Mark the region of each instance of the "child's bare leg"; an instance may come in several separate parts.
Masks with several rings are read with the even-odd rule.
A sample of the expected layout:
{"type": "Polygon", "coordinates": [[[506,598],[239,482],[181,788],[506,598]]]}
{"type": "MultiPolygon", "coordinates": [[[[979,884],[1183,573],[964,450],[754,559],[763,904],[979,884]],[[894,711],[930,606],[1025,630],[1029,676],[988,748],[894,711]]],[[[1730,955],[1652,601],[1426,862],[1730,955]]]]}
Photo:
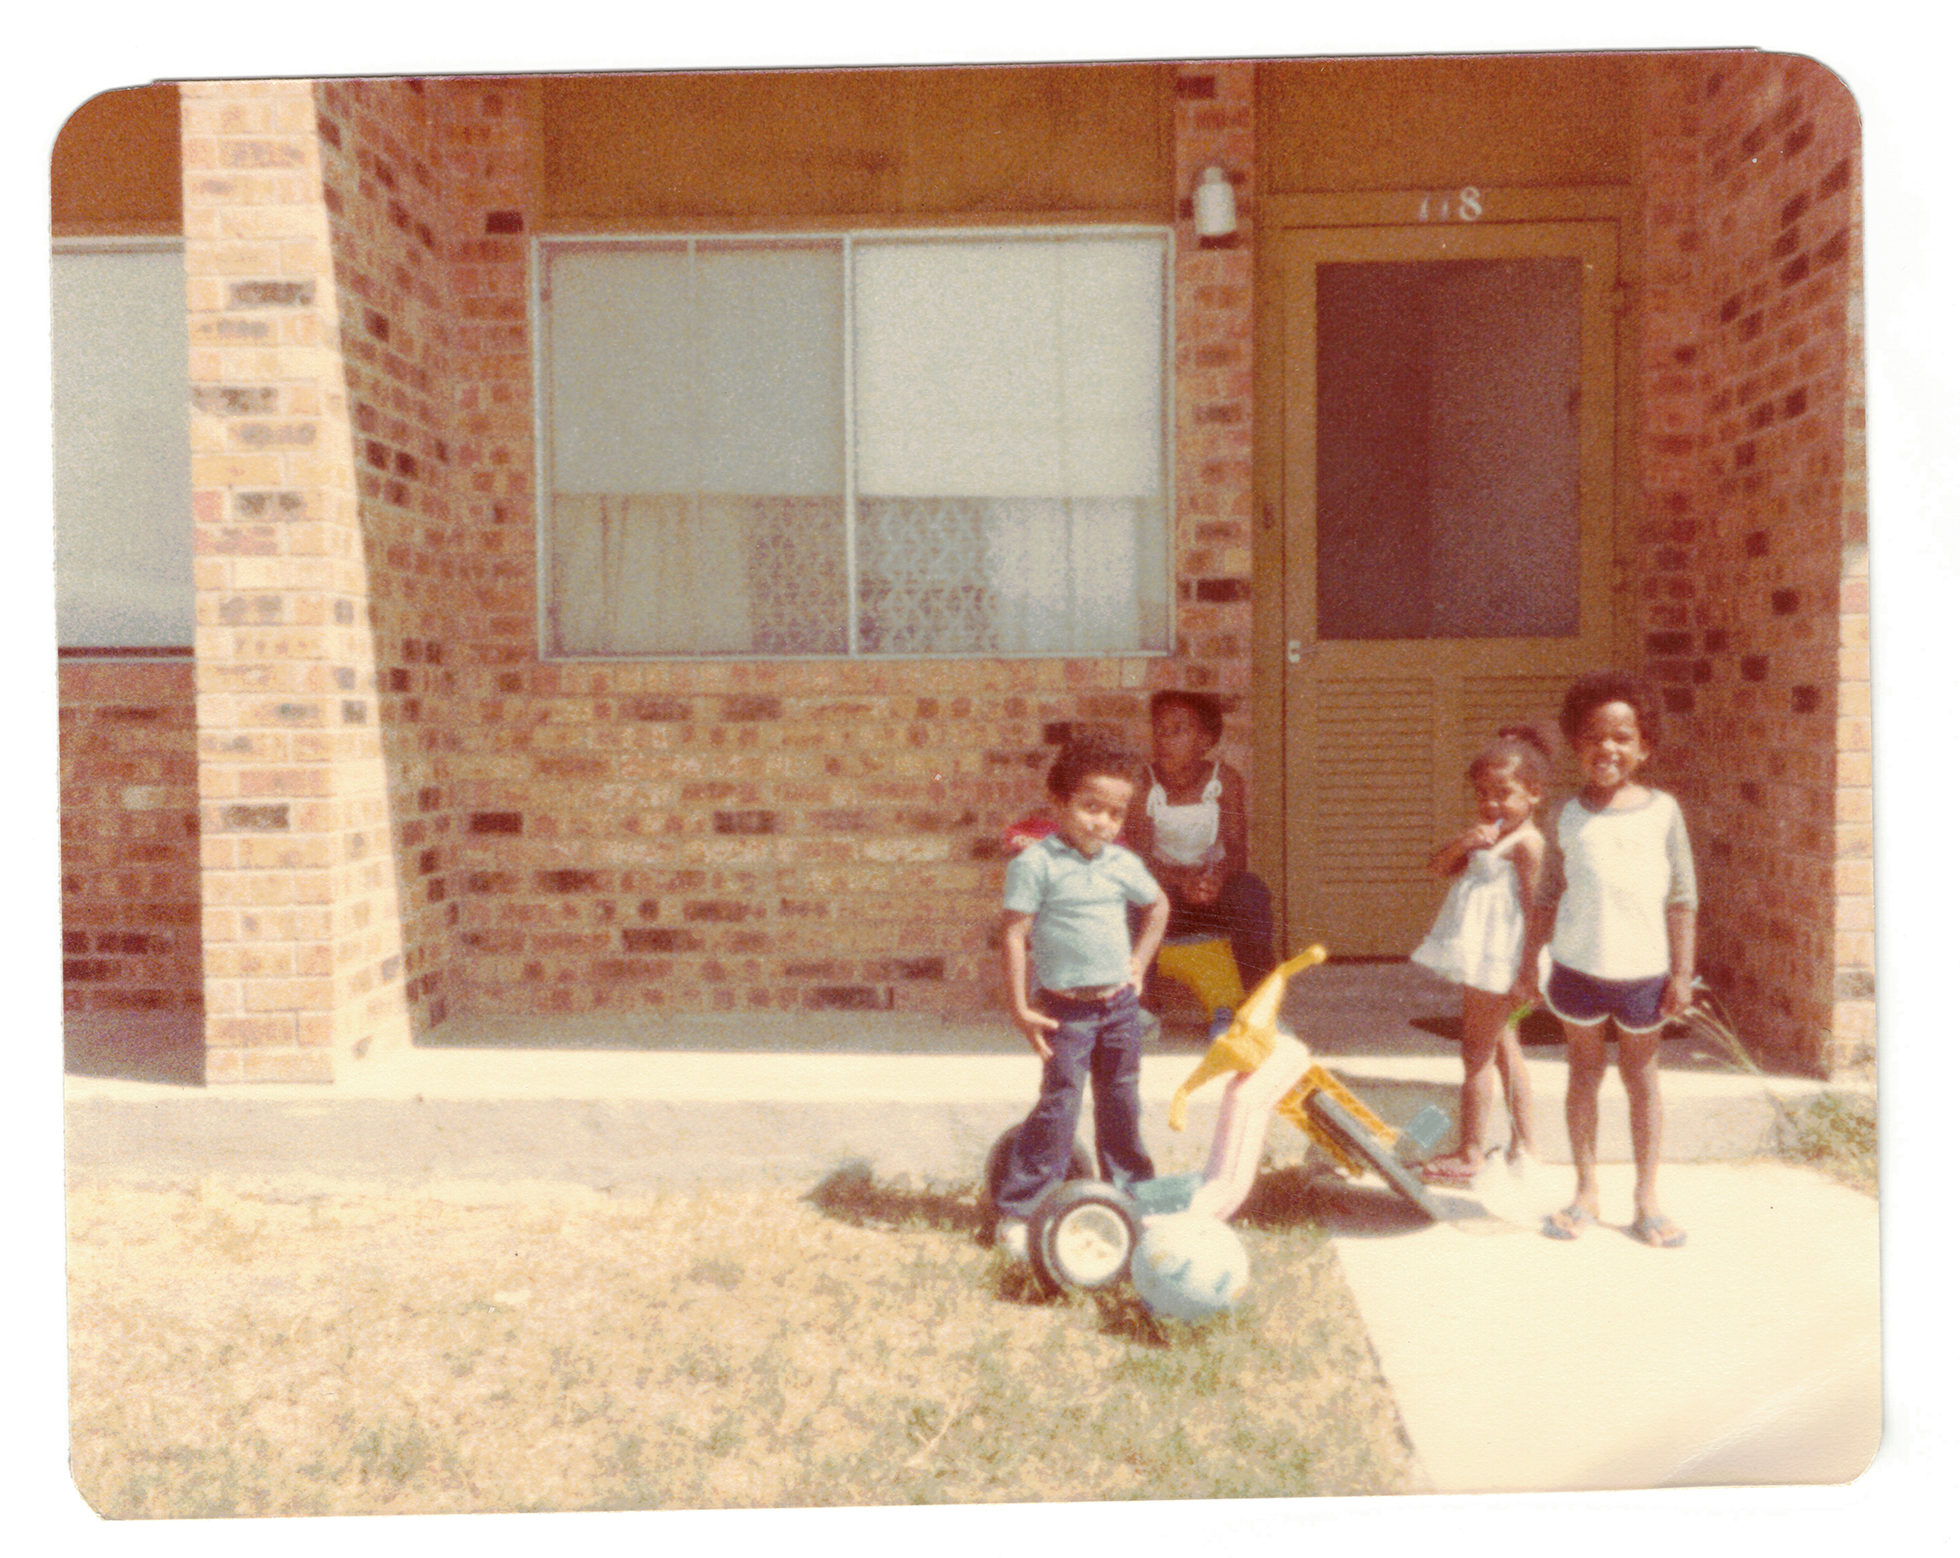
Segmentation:
{"type": "Polygon", "coordinates": [[[1501,1080],[1512,1127],[1512,1139],[1507,1158],[1514,1163],[1522,1154],[1537,1158],[1533,1125],[1534,1111],[1532,1090],[1516,1023],[1506,1021],[1501,1028],[1496,1045],[1496,1069],[1501,1080]]]}
{"type": "Polygon", "coordinates": [[[1596,1177],[1596,1155],[1599,1089],[1606,1069],[1606,1026],[1604,1020],[1589,1026],[1563,1021],[1568,1051],[1569,1072],[1565,1103],[1565,1113],[1576,1177],[1574,1205],[1595,1216],[1600,1205],[1596,1177]]]}
{"type": "Polygon", "coordinates": [[[1432,1166],[1474,1173],[1481,1165],[1488,1146],[1488,1123],[1495,1080],[1493,1061],[1506,1007],[1505,998],[1467,987],[1463,992],[1462,1031],[1464,1078],[1460,1092],[1458,1146],[1455,1151],[1439,1159],[1430,1160],[1432,1166]]]}
{"type": "Polygon", "coordinates": [[[1629,1098],[1630,1133],[1636,1171],[1634,1206],[1636,1220],[1661,1218],[1655,1191],[1661,1144],[1663,1115],[1659,1084],[1658,1050],[1661,1033],[1657,1030],[1647,1033],[1629,1034],[1622,1032],[1619,1039],[1619,1070],[1629,1098]]]}

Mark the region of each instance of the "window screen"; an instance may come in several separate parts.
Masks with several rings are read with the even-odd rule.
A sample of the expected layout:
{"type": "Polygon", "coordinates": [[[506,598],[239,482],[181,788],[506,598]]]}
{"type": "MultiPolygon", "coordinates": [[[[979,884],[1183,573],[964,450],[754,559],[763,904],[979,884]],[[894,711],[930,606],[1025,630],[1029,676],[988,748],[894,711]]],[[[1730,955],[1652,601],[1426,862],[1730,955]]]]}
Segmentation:
{"type": "Polygon", "coordinates": [[[1317,272],[1318,390],[1316,504],[1318,631],[1322,639],[1484,638],[1573,635],[1579,620],[1580,265],[1576,259],[1322,263],[1317,272]]]}
{"type": "Polygon", "coordinates": [[[52,290],[57,636],[64,649],[188,648],[193,642],[194,605],[186,282],[180,248],[66,248],[53,254],[52,290]]]}
{"type": "Polygon", "coordinates": [[[557,242],[545,244],[544,436],[550,472],[546,652],[567,655],[987,655],[1127,653],[1168,647],[1164,235],[557,242]]]}

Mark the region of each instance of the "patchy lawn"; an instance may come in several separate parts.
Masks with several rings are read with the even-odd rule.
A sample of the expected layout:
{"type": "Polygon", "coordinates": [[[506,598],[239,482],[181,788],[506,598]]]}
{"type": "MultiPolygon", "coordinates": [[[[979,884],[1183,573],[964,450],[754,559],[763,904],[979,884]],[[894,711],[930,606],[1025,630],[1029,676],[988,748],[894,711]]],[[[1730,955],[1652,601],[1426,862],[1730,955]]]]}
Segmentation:
{"type": "Polygon", "coordinates": [[[1819,1168],[1840,1182],[1871,1195],[1878,1194],[1877,1104],[1871,1094],[1833,1090],[1824,1092],[1795,1113],[1785,1110],[1778,1151],[1787,1159],[1819,1168]]]}
{"type": "Polygon", "coordinates": [[[627,1199],[560,1187],[486,1190],[499,1198],[155,1192],[79,1183],[69,1199],[72,1471],[90,1505],[110,1517],[769,1507],[1391,1493],[1416,1485],[1409,1448],[1331,1251],[1311,1219],[1311,1187],[1288,1171],[1268,1177],[1242,1223],[1255,1281],[1241,1307],[1206,1328],[1159,1325],[1127,1290],[1043,1300],[1027,1275],[980,1246],[972,1197],[840,1176],[808,1196],[782,1189],[701,1190],[627,1199]]]}

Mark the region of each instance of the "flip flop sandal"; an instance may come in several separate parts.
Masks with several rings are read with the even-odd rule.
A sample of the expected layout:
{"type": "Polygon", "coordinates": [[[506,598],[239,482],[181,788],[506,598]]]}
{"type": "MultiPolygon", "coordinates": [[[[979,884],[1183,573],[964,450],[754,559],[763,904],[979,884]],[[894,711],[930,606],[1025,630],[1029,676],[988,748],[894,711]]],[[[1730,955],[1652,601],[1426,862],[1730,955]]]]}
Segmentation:
{"type": "Polygon", "coordinates": [[[1576,1204],[1557,1213],[1548,1215],[1544,1220],[1542,1231],[1546,1237],[1561,1241],[1572,1241],[1578,1239],[1585,1227],[1596,1225],[1598,1220],[1596,1214],[1576,1204]]]}
{"type": "Polygon", "coordinates": [[[1643,1216],[1633,1224],[1629,1231],[1635,1240],[1656,1248],[1678,1248],[1685,1244],[1687,1235],[1665,1215],[1643,1216]]]}
{"type": "Polygon", "coordinates": [[[1467,1187],[1473,1184],[1478,1172],[1477,1168],[1462,1167],[1441,1161],[1418,1164],[1415,1169],[1425,1183],[1454,1187],[1467,1187]]]}

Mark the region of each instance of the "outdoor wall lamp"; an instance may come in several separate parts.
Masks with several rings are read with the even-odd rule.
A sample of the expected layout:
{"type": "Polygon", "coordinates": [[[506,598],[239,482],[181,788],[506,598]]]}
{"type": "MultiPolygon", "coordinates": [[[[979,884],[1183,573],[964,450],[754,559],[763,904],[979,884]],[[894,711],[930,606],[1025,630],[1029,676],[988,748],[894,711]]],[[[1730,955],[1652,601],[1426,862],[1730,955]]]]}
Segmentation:
{"type": "Polygon", "coordinates": [[[1234,233],[1238,224],[1234,191],[1223,167],[1213,165],[1204,169],[1193,192],[1193,208],[1196,232],[1201,237],[1221,237],[1234,233]]]}

